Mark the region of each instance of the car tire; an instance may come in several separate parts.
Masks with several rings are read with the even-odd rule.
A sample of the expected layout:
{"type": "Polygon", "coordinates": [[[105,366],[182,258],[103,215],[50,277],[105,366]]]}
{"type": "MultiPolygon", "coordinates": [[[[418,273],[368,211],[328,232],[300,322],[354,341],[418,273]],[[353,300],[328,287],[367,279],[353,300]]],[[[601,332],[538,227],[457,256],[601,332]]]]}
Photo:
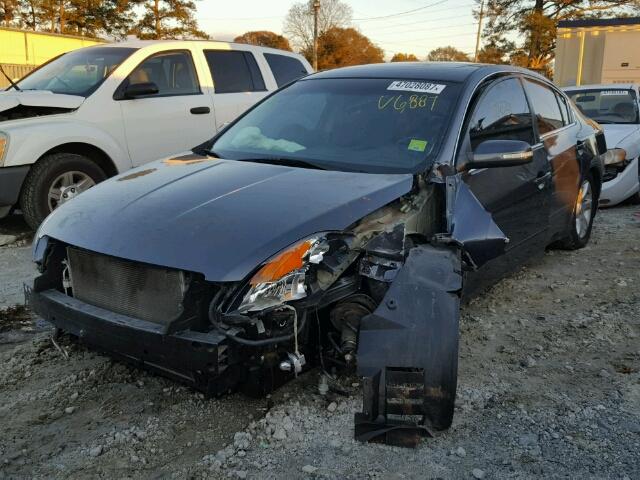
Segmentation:
{"type": "Polygon", "coordinates": [[[20,200],[20,204],[25,220],[29,226],[35,230],[51,211],[61,204],[85,190],[107,178],[105,172],[93,161],[89,158],[79,154],[69,153],[56,153],[45,156],[32,167],[23,184],[20,200]],[[55,196],[59,197],[57,202],[55,196]]]}
{"type": "Polygon", "coordinates": [[[597,202],[598,198],[594,189],[595,182],[592,175],[589,171],[582,181],[568,228],[567,236],[556,243],[559,248],[570,250],[574,250],[582,248],[588,244],[591,234],[593,223],[597,209],[597,202]]]}

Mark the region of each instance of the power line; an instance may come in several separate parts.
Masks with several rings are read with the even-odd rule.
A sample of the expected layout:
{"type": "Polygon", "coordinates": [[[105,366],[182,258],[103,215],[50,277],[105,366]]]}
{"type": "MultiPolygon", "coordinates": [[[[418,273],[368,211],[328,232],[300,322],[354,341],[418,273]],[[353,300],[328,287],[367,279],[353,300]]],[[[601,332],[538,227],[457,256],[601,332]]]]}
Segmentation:
{"type": "Polygon", "coordinates": [[[463,27],[475,26],[477,24],[474,22],[470,23],[451,25],[445,25],[437,27],[430,27],[427,29],[420,29],[412,30],[397,32],[383,32],[379,34],[373,34],[377,36],[394,35],[401,35],[407,33],[423,32],[427,31],[447,29],[463,27]]]}
{"type": "Polygon", "coordinates": [[[453,15],[455,16],[442,17],[416,21],[400,24],[387,25],[377,26],[373,27],[367,26],[367,30],[375,29],[375,31],[382,29],[391,29],[395,28],[408,26],[422,24],[427,24],[454,19],[460,19],[462,15],[453,15]]]}
{"type": "Polygon", "coordinates": [[[470,36],[475,36],[476,34],[474,31],[469,33],[458,34],[452,35],[452,34],[436,36],[433,36],[422,38],[406,41],[390,42],[380,41],[372,38],[371,40],[378,44],[401,45],[415,45],[420,42],[430,41],[430,40],[447,38],[451,38],[451,39],[470,36]]]}
{"type": "Polygon", "coordinates": [[[438,5],[445,3],[448,0],[441,0],[436,2],[422,7],[407,11],[382,16],[363,18],[358,18],[352,20],[354,21],[362,21],[379,20],[399,16],[404,15],[426,9],[438,5]]]}

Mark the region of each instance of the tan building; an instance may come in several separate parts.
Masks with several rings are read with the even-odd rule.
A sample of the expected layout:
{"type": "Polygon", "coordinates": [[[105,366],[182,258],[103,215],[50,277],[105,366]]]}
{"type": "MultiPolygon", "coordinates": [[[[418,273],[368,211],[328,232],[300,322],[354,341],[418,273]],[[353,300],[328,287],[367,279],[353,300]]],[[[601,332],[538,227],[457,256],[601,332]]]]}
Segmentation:
{"type": "Polygon", "coordinates": [[[554,82],[560,86],[640,82],[640,17],[580,20],[559,22],[554,73],[554,82]]]}
{"type": "MultiPolygon", "coordinates": [[[[76,49],[105,42],[100,39],[14,29],[6,28],[0,28],[0,64],[8,75],[13,79],[21,78],[36,67],[63,53],[76,49]]],[[[0,88],[6,87],[9,83],[4,76],[0,75],[0,88]]]]}

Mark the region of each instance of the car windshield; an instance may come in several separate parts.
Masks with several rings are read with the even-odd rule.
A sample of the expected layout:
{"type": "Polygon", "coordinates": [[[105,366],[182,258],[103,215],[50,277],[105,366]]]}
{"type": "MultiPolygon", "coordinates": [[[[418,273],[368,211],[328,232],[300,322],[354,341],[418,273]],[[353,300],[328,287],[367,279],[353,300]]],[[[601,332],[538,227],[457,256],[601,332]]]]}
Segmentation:
{"type": "Polygon", "coordinates": [[[375,173],[412,173],[426,169],[432,164],[444,139],[460,88],[458,84],[423,80],[375,79],[311,79],[300,81],[266,99],[221,135],[211,148],[215,155],[233,160],[268,161],[287,160],[330,170],[357,171],[375,173]]]}
{"type": "Polygon", "coordinates": [[[635,90],[627,89],[614,88],[596,89],[573,90],[566,92],[571,99],[581,112],[587,116],[600,123],[633,124],[639,123],[638,105],[635,90]]]}
{"type": "Polygon", "coordinates": [[[92,47],[63,54],[29,74],[17,83],[20,90],[46,90],[54,93],[76,95],[87,97],[96,90],[99,86],[113,71],[119,65],[137,49],[132,48],[116,47],[92,47]]]}

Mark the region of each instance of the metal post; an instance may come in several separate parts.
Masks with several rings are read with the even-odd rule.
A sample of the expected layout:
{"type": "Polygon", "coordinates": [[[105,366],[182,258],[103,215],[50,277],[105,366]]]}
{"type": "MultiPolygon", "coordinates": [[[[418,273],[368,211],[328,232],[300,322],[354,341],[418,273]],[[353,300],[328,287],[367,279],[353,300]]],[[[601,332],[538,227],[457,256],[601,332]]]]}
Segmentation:
{"type": "Polygon", "coordinates": [[[578,33],[580,40],[579,52],[578,61],[578,67],[576,85],[580,86],[582,82],[583,64],[584,58],[585,36],[585,30],[578,33]]]}
{"type": "Polygon", "coordinates": [[[312,7],[314,15],[314,27],[313,50],[313,69],[317,72],[318,66],[318,17],[320,6],[320,0],[314,0],[312,7]]]}
{"type": "Polygon", "coordinates": [[[479,21],[476,40],[475,53],[474,58],[474,62],[478,62],[478,57],[480,44],[481,32],[482,24],[484,13],[484,0],[481,1],[481,6],[479,16],[479,21]]]}

